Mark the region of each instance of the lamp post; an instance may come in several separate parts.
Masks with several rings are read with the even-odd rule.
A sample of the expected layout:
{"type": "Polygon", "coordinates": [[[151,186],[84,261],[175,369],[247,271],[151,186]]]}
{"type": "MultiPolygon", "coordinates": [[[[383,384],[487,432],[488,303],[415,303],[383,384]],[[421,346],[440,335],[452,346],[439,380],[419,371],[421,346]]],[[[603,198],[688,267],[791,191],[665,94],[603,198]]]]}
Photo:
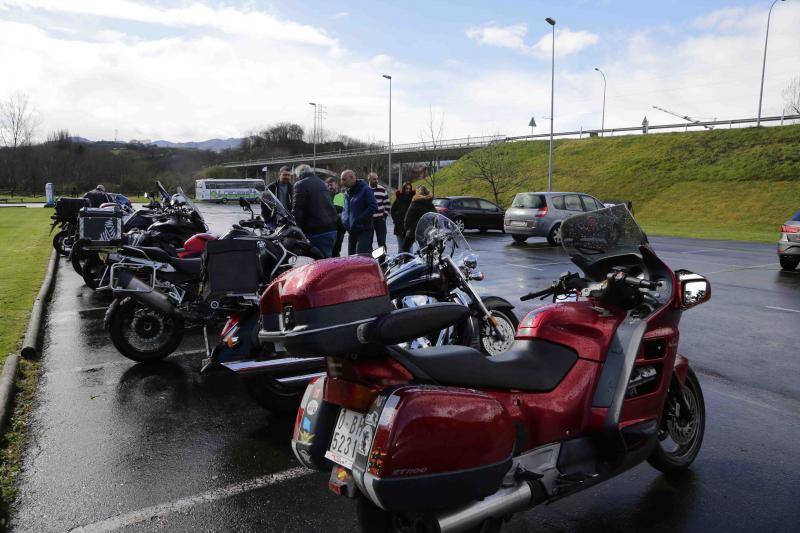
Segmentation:
{"type": "Polygon", "coordinates": [[[313,161],[312,165],[316,171],[316,152],[317,130],[317,104],[313,102],[309,102],[310,105],[314,107],[314,115],[313,138],[313,161]]]}
{"type": "MultiPolygon", "coordinates": [[[[385,75],[381,76],[389,81],[389,131],[388,154],[388,170],[387,174],[388,178],[387,183],[391,188],[392,175],[391,177],[392,169],[392,164],[391,160],[392,154],[391,126],[392,120],[392,113],[391,109],[392,99],[392,76],[384,74],[385,75]]],[[[400,176],[398,179],[398,191],[401,187],[400,180],[400,176]]]]}
{"type": "Polygon", "coordinates": [[[553,140],[554,108],[554,62],[555,40],[555,30],[556,20],[548,16],[545,21],[552,26],[552,49],[551,72],[551,110],[550,133],[549,159],[548,174],[548,192],[552,190],[553,153],[553,140]]]}
{"type": "Polygon", "coordinates": [[[779,0],[773,0],[769,10],[767,24],[765,40],[763,60],[762,63],[762,71],[760,88],[757,123],[757,126],[761,126],[760,125],[762,106],[763,93],[765,70],[766,59],[767,53],[767,48],[769,32],[769,27],[772,9],[779,0]]]}
{"type": "Polygon", "coordinates": [[[599,72],[602,76],[604,81],[603,98],[602,114],[601,129],[601,136],[604,136],[604,120],[606,101],[606,77],[602,70],[596,67],[595,66],[595,70],[599,72]]]}

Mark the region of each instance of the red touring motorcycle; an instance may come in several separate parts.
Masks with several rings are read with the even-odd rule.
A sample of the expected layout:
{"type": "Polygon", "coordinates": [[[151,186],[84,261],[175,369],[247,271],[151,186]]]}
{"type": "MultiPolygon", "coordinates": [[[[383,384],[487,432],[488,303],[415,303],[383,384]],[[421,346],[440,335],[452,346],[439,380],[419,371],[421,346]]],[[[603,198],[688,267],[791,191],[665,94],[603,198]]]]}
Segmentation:
{"type": "Polygon", "coordinates": [[[296,355],[314,353],[327,356],[327,375],[308,385],[297,416],[291,445],[298,459],[307,466],[331,472],[329,486],[334,492],[358,499],[358,519],[364,531],[497,531],[513,513],[567,496],[612,477],[644,461],[665,472],[685,470],[698,454],[704,434],[705,411],[701,388],[686,359],[677,353],[681,312],[710,298],[710,285],[704,277],[687,271],[672,272],[657,256],[627,209],[621,205],[568,218],[562,225],[563,246],[586,276],[566,274],[546,289],[522,298],[553,297],[553,303],[532,310],[519,325],[514,345],[504,354],[488,357],[469,347],[449,345],[408,351],[395,345],[462,319],[467,309],[453,302],[391,311],[385,282],[376,263],[361,257],[323,261],[292,271],[282,282],[271,285],[262,297],[263,337],[271,337],[296,355]]]}

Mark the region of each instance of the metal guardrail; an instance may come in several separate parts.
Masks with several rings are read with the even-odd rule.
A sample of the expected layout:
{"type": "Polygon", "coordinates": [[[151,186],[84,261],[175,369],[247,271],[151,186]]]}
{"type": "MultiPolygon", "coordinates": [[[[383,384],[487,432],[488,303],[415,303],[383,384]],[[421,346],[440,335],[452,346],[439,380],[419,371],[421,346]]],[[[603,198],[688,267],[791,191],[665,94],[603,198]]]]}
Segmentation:
{"type": "MultiPolygon", "coordinates": [[[[482,147],[499,142],[515,142],[549,138],[549,133],[531,135],[517,136],[500,135],[471,137],[444,140],[436,142],[424,142],[392,145],[392,154],[425,153],[433,151],[456,150],[465,150],[482,147]]],[[[727,126],[731,128],[735,125],[751,124],[756,123],[758,119],[752,118],[706,121],[687,123],[648,125],[647,132],[655,130],[683,130],[687,132],[689,128],[727,126]]],[[[223,167],[234,168],[307,162],[312,159],[312,153],[292,155],[223,163],[223,167]]],[[[332,160],[356,157],[366,157],[379,154],[387,154],[388,144],[380,144],[362,148],[316,153],[316,160],[332,160]]],[[[644,133],[644,126],[567,131],[554,133],[553,137],[578,137],[605,134],[625,133],[623,134],[644,133]]],[[[800,115],[762,117],[761,122],[781,122],[800,119],[800,115]]]]}

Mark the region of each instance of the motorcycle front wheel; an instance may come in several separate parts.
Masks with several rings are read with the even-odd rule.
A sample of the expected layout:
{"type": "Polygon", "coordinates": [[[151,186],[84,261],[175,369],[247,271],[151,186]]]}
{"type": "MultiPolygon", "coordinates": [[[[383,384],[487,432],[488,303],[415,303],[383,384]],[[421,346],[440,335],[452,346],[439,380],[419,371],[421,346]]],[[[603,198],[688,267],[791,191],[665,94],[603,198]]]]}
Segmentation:
{"type": "Polygon", "coordinates": [[[648,459],[649,464],[655,468],[665,473],[674,473],[686,470],[691,464],[699,453],[703,440],[705,425],[705,409],[704,400],[700,384],[693,370],[689,369],[684,386],[681,390],[671,390],[665,404],[662,418],[661,427],[658,433],[658,443],[648,459]],[[682,395],[682,401],[677,395],[682,395]]]}
{"type": "Polygon", "coordinates": [[[178,315],[167,315],[146,306],[131,298],[126,298],[116,305],[109,309],[109,315],[106,320],[109,326],[109,333],[113,344],[122,355],[132,360],[145,363],[157,361],[165,358],[177,349],[183,337],[184,325],[183,319],[178,315]]]}
{"type": "Polygon", "coordinates": [[[484,353],[489,356],[499,355],[505,352],[513,345],[519,321],[513,311],[506,307],[499,307],[489,304],[487,308],[492,316],[496,321],[499,332],[499,336],[495,335],[491,327],[486,321],[482,321],[482,325],[480,329],[480,350],[484,353]]]}

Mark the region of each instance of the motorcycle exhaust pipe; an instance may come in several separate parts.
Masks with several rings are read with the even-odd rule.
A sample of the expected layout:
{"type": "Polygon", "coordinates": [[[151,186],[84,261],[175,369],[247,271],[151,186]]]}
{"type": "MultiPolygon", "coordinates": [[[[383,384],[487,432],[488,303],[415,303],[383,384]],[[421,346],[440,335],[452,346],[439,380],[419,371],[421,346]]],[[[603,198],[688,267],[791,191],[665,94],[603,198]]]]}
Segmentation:
{"type": "Polygon", "coordinates": [[[168,315],[176,314],[177,309],[165,294],[155,290],[152,290],[150,286],[139,279],[129,272],[123,271],[118,274],[120,283],[123,288],[130,291],[131,296],[140,302],[158,311],[168,315]]]}
{"type": "Polygon", "coordinates": [[[526,509],[533,504],[534,490],[529,482],[524,482],[519,485],[502,489],[480,501],[472,503],[458,509],[438,513],[434,518],[435,524],[438,528],[439,533],[455,533],[465,531],[478,526],[484,521],[490,518],[501,518],[509,514],[526,509]]]}

